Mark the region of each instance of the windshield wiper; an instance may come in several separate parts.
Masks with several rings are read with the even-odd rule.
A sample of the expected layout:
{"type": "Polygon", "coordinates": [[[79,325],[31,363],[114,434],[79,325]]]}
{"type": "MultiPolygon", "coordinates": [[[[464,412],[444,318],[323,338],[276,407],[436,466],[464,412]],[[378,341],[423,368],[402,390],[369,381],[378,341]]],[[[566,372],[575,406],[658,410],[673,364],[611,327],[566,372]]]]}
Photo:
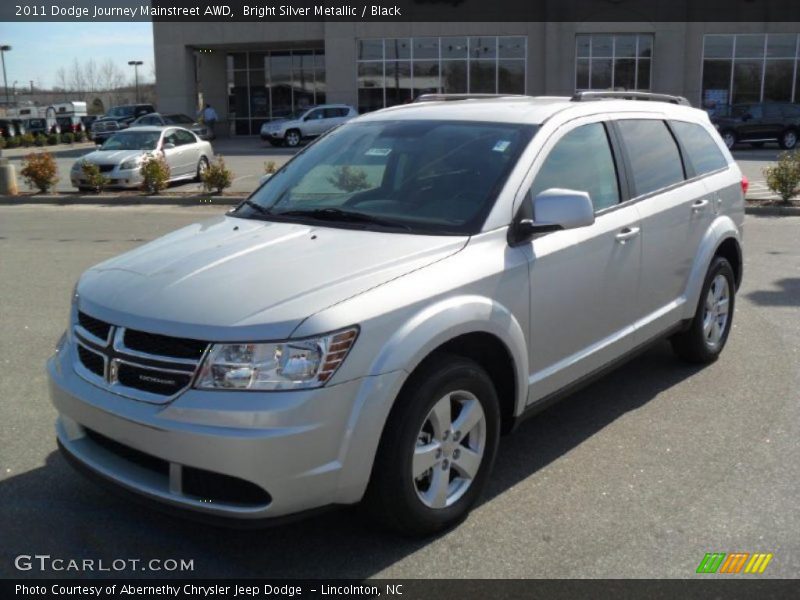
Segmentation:
{"type": "Polygon", "coordinates": [[[266,215],[272,215],[271,210],[260,205],[248,199],[247,199],[242,203],[254,209],[261,214],[266,215]]]}
{"type": "Polygon", "coordinates": [[[309,217],[313,219],[336,222],[343,222],[373,224],[379,226],[404,229],[410,231],[412,228],[407,225],[393,221],[358,212],[345,211],[340,209],[332,208],[306,209],[298,209],[274,213],[274,216],[288,216],[309,217]]]}

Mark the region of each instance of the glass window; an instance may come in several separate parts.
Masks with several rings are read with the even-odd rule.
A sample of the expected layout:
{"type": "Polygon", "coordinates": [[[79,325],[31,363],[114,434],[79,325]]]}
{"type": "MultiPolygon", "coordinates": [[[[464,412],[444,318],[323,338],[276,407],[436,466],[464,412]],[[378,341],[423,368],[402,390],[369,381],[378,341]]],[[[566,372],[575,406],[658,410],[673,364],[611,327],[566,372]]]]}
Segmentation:
{"type": "Polygon", "coordinates": [[[358,40],[358,47],[357,60],[383,60],[383,39],[373,40],[375,39],[369,40],[358,40]]]}
{"type": "Polygon", "coordinates": [[[710,134],[701,126],[697,124],[679,121],[670,121],[671,125],[675,134],[680,141],[686,153],[686,157],[697,175],[708,173],[727,167],[727,161],[710,134]]]}
{"type": "Polygon", "coordinates": [[[436,234],[468,235],[479,231],[508,175],[536,130],[536,126],[501,123],[402,120],[398,121],[351,122],[324,137],[288,163],[251,196],[250,201],[272,211],[269,215],[243,204],[233,215],[238,217],[308,222],[333,227],[371,227],[391,231],[436,234]],[[326,208],[360,213],[362,219],[356,223],[346,218],[338,220],[335,212],[313,213],[326,208]],[[377,223],[364,222],[363,214],[376,219],[377,223]]]}
{"type": "Polygon", "coordinates": [[[604,125],[599,122],[579,127],[565,134],[553,148],[539,169],[530,192],[533,197],[550,188],[572,189],[589,193],[595,210],[598,211],[618,203],[620,199],[616,169],[604,125]]]}
{"type": "Polygon", "coordinates": [[[766,67],[764,85],[763,101],[768,102],[790,102],[792,99],[792,81],[794,66],[794,60],[767,60],[766,67]]]}
{"type": "Polygon", "coordinates": [[[713,58],[731,58],[733,55],[733,45],[734,35],[706,35],[704,38],[704,58],[708,59],[713,58]]]}
{"type": "Polygon", "coordinates": [[[796,49],[797,35],[793,34],[769,34],[767,41],[767,58],[794,58],[796,54],[796,49]]]}
{"type": "Polygon", "coordinates": [[[481,36],[463,37],[450,37],[392,38],[381,40],[359,40],[358,46],[359,55],[378,56],[377,50],[368,52],[381,44],[383,60],[359,58],[357,69],[360,112],[408,102],[423,94],[442,92],[447,93],[503,93],[524,94],[526,70],[526,38],[522,36],[481,36]],[[361,42],[370,42],[366,46],[361,42]]]}
{"type": "Polygon", "coordinates": [[[736,60],[734,63],[733,86],[732,99],[734,103],[747,102],[756,102],[760,101],[761,95],[761,87],[763,71],[763,60],[736,60]]]}
{"type": "Polygon", "coordinates": [[[195,137],[191,132],[184,130],[179,129],[175,131],[175,138],[177,141],[177,145],[182,145],[193,144],[197,141],[195,137]]]}
{"type": "Polygon", "coordinates": [[[498,56],[501,58],[514,58],[523,59],[526,57],[525,53],[526,49],[526,37],[498,37],[498,56]]]}
{"type": "Polygon", "coordinates": [[[646,194],[684,180],[683,169],[679,150],[664,121],[656,120],[630,119],[617,122],[632,170],[632,175],[636,196],[646,194]]]}
{"type": "Polygon", "coordinates": [[[735,58],[762,58],[764,54],[765,35],[737,35],[735,46],[735,58]]]}
{"type": "Polygon", "coordinates": [[[388,39],[384,40],[385,50],[385,56],[386,60],[399,59],[411,59],[411,41],[407,38],[396,38],[394,39],[388,39]]]}
{"type": "Polygon", "coordinates": [[[653,34],[578,34],[576,38],[576,65],[575,84],[577,90],[606,89],[649,90],[653,34]]]}
{"type": "Polygon", "coordinates": [[[413,43],[413,57],[415,61],[421,59],[436,59],[438,62],[439,54],[439,38],[434,37],[430,38],[414,38],[413,43]]]}

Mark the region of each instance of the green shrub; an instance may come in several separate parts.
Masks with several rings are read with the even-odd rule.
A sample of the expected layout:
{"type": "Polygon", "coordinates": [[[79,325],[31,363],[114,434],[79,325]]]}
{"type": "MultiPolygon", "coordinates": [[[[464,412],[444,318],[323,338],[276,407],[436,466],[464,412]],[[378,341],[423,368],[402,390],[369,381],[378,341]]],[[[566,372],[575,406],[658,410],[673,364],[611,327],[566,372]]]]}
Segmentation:
{"type": "Polygon", "coordinates": [[[42,192],[46,192],[55,185],[58,180],[57,167],[55,160],[51,154],[47,152],[28,154],[23,160],[21,174],[30,188],[35,188],[42,192]]]}
{"type": "Polygon", "coordinates": [[[86,179],[88,186],[97,193],[101,193],[105,187],[109,184],[110,180],[102,174],[98,165],[87,161],[82,161],[81,170],[84,178],[86,179]]]}
{"type": "Polygon", "coordinates": [[[84,131],[77,131],[74,135],[74,140],[77,144],[77,142],[83,142],[86,137],[86,135],[84,131]]]}
{"type": "Polygon", "coordinates": [[[329,177],[328,181],[333,185],[339,189],[346,192],[354,192],[370,188],[367,178],[367,173],[363,170],[358,168],[354,168],[348,165],[344,165],[336,169],[333,176],[329,177]]]}
{"type": "Polygon", "coordinates": [[[75,136],[72,132],[69,132],[61,134],[61,141],[66,144],[72,144],[74,141],[75,136]]]}
{"type": "Polygon", "coordinates": [[[56,145],[60,143],[60,134],[56,133],[51,133],[46,136],[46,141],[48,145],[56,145]]]}
{"type": "Polygon", "coordinates": [[[800,190],[800,154],[796,151],[792,153],[788,152],[780,153],[777,163],[764,169],[763,173],[765,177],[767,185],[770,189],[781,197],[783,201],[788,203],[800,190]]]}
{"type": "Polygon", "coordinates": [[[26,133],[20,137],[21,146],[28,147],[34,145],[36,139],[32,133],[26,133]]]}
{"type": "Polygon", "coordinates": [[[43,147],[47,142],[47,138],[48,137],[43,134],[37,134],[34,139],[34,145],[38,147],[43,147]]]}
{"type": "Polygon", "coordinates": [[[169,182],[170,176],[170,169],[166,161],[162,156],[146,158],[140,168],[140,173],[143,179],[142,183],[142,187],[148,194],[156,194],[166,188],[169,182]]]}
{"type": "Polygon", "coordinates": [[[6,139],[5,137],[0,136],[0,149],[1,149],[5,148],[7,144],[6,139]]]}
{"type": "Polygon", "coordinates": [[[232,185],[233,175],[232,171],[227,168],[222,156],[218,156],[215,160],[205,171],[202,176],[202,181],[204,189],[209,192],[213,191],[219,194],[232,185]]]}
{"type": "Polygon", "coordinates": [[[7,139],[7,147],[10,148],[16,148],[20,147],[21,143],[21,140],[20,136],[14,136],[7,139]]]}

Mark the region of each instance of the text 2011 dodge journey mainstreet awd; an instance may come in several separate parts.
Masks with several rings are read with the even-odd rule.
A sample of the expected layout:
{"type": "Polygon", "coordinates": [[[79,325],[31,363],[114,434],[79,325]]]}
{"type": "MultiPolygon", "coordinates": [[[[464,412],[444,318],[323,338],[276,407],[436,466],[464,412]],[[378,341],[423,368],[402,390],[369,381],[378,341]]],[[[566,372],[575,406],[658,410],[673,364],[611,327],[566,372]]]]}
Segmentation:
{"type": "Polygon", "coordinates": [[[326,506],[361,502],[389,525],[406,533],[431,533],[464,519],[488,481],[501,432],[647,343],[670,335],[676,353],[693,362],[712,362],[722,351],[731,327],[735,294],[742,276],[741,243],[746,182],[705,113],[672,96],[583,93],[571,98],[437,96],[358,117],[326,135],[297,155],[231,213],[187,227],[89,269],[76,284],[68,328],[48,366],[60,448],[77,468],[144,497],[212,519],[250,524],[326,506]]]}

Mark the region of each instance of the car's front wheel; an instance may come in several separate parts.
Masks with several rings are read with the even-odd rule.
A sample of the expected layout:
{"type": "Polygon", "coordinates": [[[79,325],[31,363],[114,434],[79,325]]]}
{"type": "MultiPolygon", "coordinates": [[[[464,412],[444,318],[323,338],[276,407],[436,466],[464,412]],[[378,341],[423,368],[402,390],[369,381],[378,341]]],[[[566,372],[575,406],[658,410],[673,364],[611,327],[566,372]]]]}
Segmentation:
{"type": "Polygon", "coordinates": [[[733,131],[729,130],[721,132],[721,136],[726,146],[729,150],[733,148],[737,140],[736,136],[733,131]]]}
{"type": "Polygon", "coordinates": [[[500,426],[499,404],[494,385],[485,370],[472,360],[455,356],[443,355],[431,359],[415,373],[398,398],[387,422],[375,461],[366,501],[371,514],[385,525],[406,535],[427,535],[449,528],[464,519],[479,497],[487,482],[497,450],[500,426]]]}
{"type": "Polygon", "coordinates": [[[731,328],[735,299],[735,274],[730,264],[724,257],[716,256],[712,262],[707,273],[696,312],[689,327],[671,338],[673,349],[681,358],[694,363],[710,363],[717,359],[725,345],[731,328]]]}
{"type": "Polygon", "coordinates": [[[196,173],[195,180],[202,183],[203,176],[208,168],[209,164],[208,159],[204,156],[199,159],[198,164],[196,169],[196,173]]]}
{"type": "Polygon", "coordinates": [[[286,145],[290,147],[295,147],[299,145],[301,140],[301,136],[299,130],[291,130],[286,132],[284,140],[286,145]]]}
{"type": "Polygon", "coordinates": [[[797,144],[798,140],[798,133],[794,130],[786,130],[782,135],[780,140],[780,144],[783,149],[790,150],[795,148],[797,144]]]}

